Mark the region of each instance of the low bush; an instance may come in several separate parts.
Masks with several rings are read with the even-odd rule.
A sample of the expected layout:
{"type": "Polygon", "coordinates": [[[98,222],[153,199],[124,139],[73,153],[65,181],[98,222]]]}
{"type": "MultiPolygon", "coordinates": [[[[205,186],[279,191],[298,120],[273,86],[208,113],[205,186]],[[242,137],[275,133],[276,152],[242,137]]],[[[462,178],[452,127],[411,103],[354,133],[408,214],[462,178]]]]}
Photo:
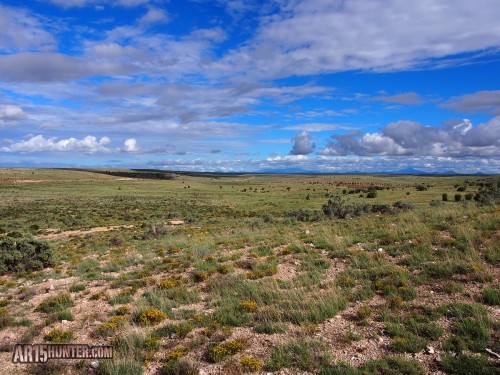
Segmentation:
{"type": "Polygon", "coordinates": [[[30,238],[17,238],[5,237],[0,240],[0,275],[12,272],[17,272],[39,270],[54,265],[54,254],[53,250],[47,242],[37,240],[30,238]]]}

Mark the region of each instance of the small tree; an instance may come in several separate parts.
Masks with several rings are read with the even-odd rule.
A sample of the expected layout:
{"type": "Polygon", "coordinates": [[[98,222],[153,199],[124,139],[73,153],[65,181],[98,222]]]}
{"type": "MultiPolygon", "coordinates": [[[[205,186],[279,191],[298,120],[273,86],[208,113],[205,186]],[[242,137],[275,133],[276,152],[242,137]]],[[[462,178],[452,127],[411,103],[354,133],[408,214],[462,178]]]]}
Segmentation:
{"type": "Polygon", "coordinates": [[[462,195],[460,194],[455,194],[454,198],[456,202],[458,202],[462,200],[462,195]]]}

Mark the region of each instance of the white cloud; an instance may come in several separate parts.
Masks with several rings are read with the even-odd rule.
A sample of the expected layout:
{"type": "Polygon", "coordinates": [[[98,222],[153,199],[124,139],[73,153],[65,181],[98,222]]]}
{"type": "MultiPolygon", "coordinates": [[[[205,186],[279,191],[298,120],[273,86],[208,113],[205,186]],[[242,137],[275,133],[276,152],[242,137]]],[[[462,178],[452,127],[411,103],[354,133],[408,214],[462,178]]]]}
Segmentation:
{"type": "Polygon", "coordinates": [[[92,154],[98,152],[102,152],[106,153],[112,151],[105,146],[110,143],[110,139],[107,137],[103,137],[99,140],[93,136],[87,136],[80,140],[73,138],[63,139],[58,141],[56,137],[46,138],[41,135],[31,137],[27,140],[16,143],[13,143],[5,147],[0,148],[0,152],[17,152],[21,153],[44,152],[50,151],[67,152],[80,152],[92,154]]]}
{"type": "Polygon", "coordinates": [[[466,0],[433,0],[417,1],[383,0],[330,0],[282,1],[281,12],[271,17],[264,18],[255,38],[239,49],[228,54],[217,66],[221,73],[237,70],[250,76],[271,78],[295,75],[308,75],[347,70],[371,70],[384,71],[412,69],[439,63],[435,60],[467,52],[484,54],[488,49],[496,50],[500,44],[500,27],[497,14],[491,10],[498,7],[498,0],[478,0],[473,2],[466,0]]]}
{"type": "Polygon", "coordinates": [[[132,138],[131,138],[124,141],[124,151],[127,152],[135,152],[139,151],[139,148],[138,148],[136,139],[132,138]]]}
{"type": "Polygon", "coordinates": [[[146,14],[139,19],[139,24],[144,25],[149,25],[157,23],[165,23],[169,21],[169,17],[165,11],[161,9],[152,7],[150,8],[149,8],[146,14]]]}
{"type": "Polygon", "coordinates": [[[17,106],[11,105],[3,105],[5,106],[0,106],[0,125],[1,125],[6,122],[11,122],[19,120],[25,117],[25,113],[22,108],[17,106]]]}
{"type": "Polygon", "coordinates": [[[56,46],[56,41],[50,33],[45,30],[42,23],[35,17],[30,15],[23,9],[5,7],[0,4],[0,51],[7,52],[32,51],[39,50],[53,50],[56,46]]]}
{"type": "Polygon", "coordinates": [[[449,124],[445,127],[426,126],[412,121],[399,121],[389,124],[382,129],[381,133],[372,133],[362,134],[358,132],[349,133],[344,135],[334,135],[326,147],[317,153],[324,155],[359,155],[363,156],[378,155],[389,155],[393,156],[402,155],[457,157],[472,156],[481,156],[485,157],[500,156],[500,115],[485,123],[473,127],[469,120],[463,120],[462,122],[449,124]]]}

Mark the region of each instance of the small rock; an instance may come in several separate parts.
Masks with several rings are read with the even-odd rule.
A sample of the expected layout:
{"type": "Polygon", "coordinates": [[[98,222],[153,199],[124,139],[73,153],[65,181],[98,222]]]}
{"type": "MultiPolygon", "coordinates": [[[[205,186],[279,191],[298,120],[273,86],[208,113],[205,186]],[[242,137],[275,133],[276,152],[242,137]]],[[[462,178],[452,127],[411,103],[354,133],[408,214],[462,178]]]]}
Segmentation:
{"type": "Polygon", "coordinates": [[[383,343],[383,341],[384,341],[382,337],[379,337],[378,340],[379,343],[383,343]]]}
{"type": "Polygon", "coordinates": [[[97,369],[99,366],[99,362],[97,361],[91,361],[90,363],[90,367],[93,369],[97,369]]]}
{"type": "Polygon", "coordinates": [[[378,252],[382,252],[385,250],[382,248],[378,248],[378,252]]]}
{"type": "Polygon", "coordinates": [[[441,355],[437,355],[435,358],[436,363],[437,362],[441,362],[442,360],[440,356],[441,355]]]}
{"type": "Polygon", "coordinates": [[[205,370],[201,369],[199,371],[199,375],[207,375],[207,372],[205,370]]]}
{"type": "Polygon", "coordinates": [[[310,234],[310,232],[311,231],[307,230],[306,229],[305,234],[310,234]]]}
{"type": "Polygon", "coordinates": [[[68,320],[62,320],[61,323],[64,324],[68,324],[68,320]]]}
{"type": "Polygon", "coordinates": [[[427,346],[425,351],[426,351],[427,354],[433,354],[435,353],[435,349],[431,346],[427,346]]]}
{"type": "Polygon", "coordinates": [[[335,315],[336,320],[337,319],[340,319],[341,317],[341,315],[335,315]]]}

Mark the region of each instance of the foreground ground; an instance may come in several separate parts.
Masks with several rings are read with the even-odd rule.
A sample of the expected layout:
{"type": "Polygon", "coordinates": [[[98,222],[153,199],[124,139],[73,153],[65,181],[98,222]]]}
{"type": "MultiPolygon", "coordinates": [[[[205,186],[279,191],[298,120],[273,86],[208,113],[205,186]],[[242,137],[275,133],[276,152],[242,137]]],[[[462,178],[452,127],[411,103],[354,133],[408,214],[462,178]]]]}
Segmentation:
{"type": "Polygon", "coordinates": [[[0,173],[0,240],[47,242],[55,252],[49,266],[39,270],[5,270],[0,278],[0,366],[9,373],[60,374],[231,374],[250,373],[309,374],[408,373],[491,374],[498,373],[500,298],[500,210],[498,205],[478,205],[473,198],[480,186],[499,178],[487,176],[384,176],[198,175],[119,171],[92,171],[4,169],[0,173]],[[98,370],[89,369],[89,361],[51,362],[45,365],[11,365],[13,343],[68,342],[114,345],[115,360],[101,362],[98,370]],[[365,209],[344,218],[326,216],[322,209],[329,199],[365,209]]]}

